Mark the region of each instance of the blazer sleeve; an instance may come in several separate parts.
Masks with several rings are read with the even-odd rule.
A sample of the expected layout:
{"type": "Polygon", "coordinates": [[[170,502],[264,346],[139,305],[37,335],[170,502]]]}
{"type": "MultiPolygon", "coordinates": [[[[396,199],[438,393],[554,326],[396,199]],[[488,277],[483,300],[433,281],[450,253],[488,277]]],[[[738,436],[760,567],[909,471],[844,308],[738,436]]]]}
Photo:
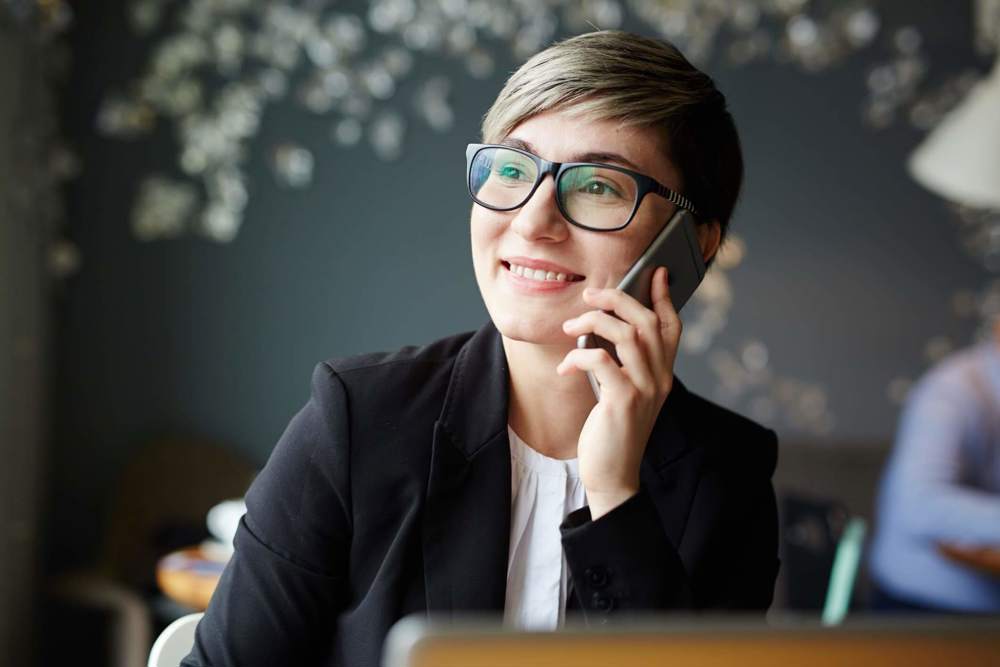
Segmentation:
{"type": "Polygon", "coordinates": [[[349,479],[349,431],[347,394],[340,379],[328,365],[320,364],[313,370],[311,399],[292,420],[246,495],[247,513],[241,521],[234,540],[235,551],[197,629],[194,650],[181,662],[182,667],[220,667],[309,664],[318,660],[330,645],[339,612],[348,604],[347,563],[352,530],[349,479]]]}
{"type": "Polygon", "coordinates": [[[643,486],[639,492],[595,521],[591,519],[589,506],[570,513],[561,526],[563,548],[570,570],[575,594],[587,623],[607,623],[616,613],[690,608],[692,597],[690,583],[678,553],[668,539],[652,500],[643,486]]]}
{"type": "Polygon", "coordinates": [[[691,610],[766,610],[771,605],[778,568],[778,516],[771,476],[775,467],[777,443],[775,433],[768,431],[757,465],[744,466],[726,482],[703,486],[715,487],[705,505],[713,507],[712,517],[690,517],[687,530],[709,531],[697,563],[691,564],[699,571],[696,579],[687,571],[677,548],[671,543],[649,491],[643,486],[638,493],[594,522],[587,506],[568,515],[561,528],[564,551],[572,576],[575,593],[587,623],[606,623],[618,613],[691,610]]]}

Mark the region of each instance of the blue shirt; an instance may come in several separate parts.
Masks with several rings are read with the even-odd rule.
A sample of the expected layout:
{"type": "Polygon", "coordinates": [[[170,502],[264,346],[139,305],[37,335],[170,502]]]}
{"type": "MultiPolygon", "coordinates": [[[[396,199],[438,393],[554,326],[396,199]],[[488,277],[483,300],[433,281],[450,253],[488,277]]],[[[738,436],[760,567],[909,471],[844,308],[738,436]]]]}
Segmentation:
{"type": "Polygon", "coordinates": [[[994,545],[1000,548],[1000,345],[990,341],[953,354],[929,372],[911,391],[902,414],[893,454],[888,463],[879,496],[877,534],[872,546],[870,565],[873,578],[887,592],[912,602],[940,608],[980,612],[1000,612],[1000,580],[976,572],[937,553],[937,544],[945,542],[971,546],[994,545]]]}

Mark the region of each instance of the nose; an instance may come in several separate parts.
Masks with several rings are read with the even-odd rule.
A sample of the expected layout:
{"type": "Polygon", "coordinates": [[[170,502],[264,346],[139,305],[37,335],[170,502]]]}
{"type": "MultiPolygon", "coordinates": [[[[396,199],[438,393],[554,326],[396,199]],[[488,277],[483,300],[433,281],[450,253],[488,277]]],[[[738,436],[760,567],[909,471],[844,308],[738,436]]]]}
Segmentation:
{"type": "Polygon", "coordinates": [[[511,223],[511,228],[517,233],[526,239],[535,241],[540,240],[547,240],[558,241],[565,239],[569,233],[568,224],[562,215],[556,203],[554,178],[550,175],[546,175],[529,199],[517,212],[511,223]]]}

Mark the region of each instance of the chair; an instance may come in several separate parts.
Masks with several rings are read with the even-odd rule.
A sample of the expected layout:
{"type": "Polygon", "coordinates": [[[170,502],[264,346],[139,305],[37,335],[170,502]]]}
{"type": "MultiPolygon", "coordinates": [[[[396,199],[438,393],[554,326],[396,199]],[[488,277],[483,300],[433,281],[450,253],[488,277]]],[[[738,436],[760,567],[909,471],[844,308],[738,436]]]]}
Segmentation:
{"type": "Polygon", "coordinates": [[[786,608],[796,611],[821,611],[822,623],[827,626],[840,624],[847,615],[855,592],[867,526],[865,519],[852,514],[839,502],[796,494],[787,494],[781,502],[783,581],[786,608]]]}
{"type": "Polygon", "coordinates": [[[821,612],[828,592],[829,576],[835,561],[838,542],[850,516],[846,508],[839,503],[820,497],[796,493],[787,493],[781,500],[781,575],[784,598],[784,608],[796,612],[821,612]]]}
{"type": "Polygon", "coordinates": [[[822,625],[839,625],[847,615],[854,590],[864,545],[867,523],[862,517],[850,517],[840,537],[830,576],[822,614],[822,625]]]}
{"type": "Polygon", "coordinates": [[[206,512],[220,501],[244,495],[256,468],[222,445],[194,439],[161,438],[141,444],[122,470],[118,482],[109,495],[107,526],[100,556],[90,568],[49,578],[45,608],[66,627],[79,628],[79,642],[50,642],[43,650],[45,664],[65,664],[79,654],[109,656],[101,663],[114,667],[136,667],[149,656],[150,641],[159,628],[194,610],[172,603],[158,591],[155,574],[157,560],[169,551],[198,542],[207,537],[206,512]]]}
{"type": "Polygon", "coordinates": [[[194,644],[196,628],[204,613],[200,612],[190,614],[182,617],[169,624],[158,637],[153,645],[148,658],[147,667],[178,667],[181,661],[191,650],[194,644]]]}

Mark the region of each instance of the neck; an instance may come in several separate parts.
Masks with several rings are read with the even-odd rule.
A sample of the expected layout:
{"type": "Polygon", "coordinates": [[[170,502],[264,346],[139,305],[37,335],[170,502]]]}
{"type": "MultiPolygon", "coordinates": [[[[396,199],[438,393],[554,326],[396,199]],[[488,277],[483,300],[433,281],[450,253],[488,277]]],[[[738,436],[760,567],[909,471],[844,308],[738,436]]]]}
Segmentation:
{"type": "Polygon", "coordinates": [[[551,458],[568,459],[577,457],[577,442],[584,424],[596,401],[586,375],[580,372],[565,376],[558,375],[555,369],[572,347],[529,343],[504,337],[502,339],[510,373],[510,395],[508,419],[512,429],[536,451],[551,458]]]}

